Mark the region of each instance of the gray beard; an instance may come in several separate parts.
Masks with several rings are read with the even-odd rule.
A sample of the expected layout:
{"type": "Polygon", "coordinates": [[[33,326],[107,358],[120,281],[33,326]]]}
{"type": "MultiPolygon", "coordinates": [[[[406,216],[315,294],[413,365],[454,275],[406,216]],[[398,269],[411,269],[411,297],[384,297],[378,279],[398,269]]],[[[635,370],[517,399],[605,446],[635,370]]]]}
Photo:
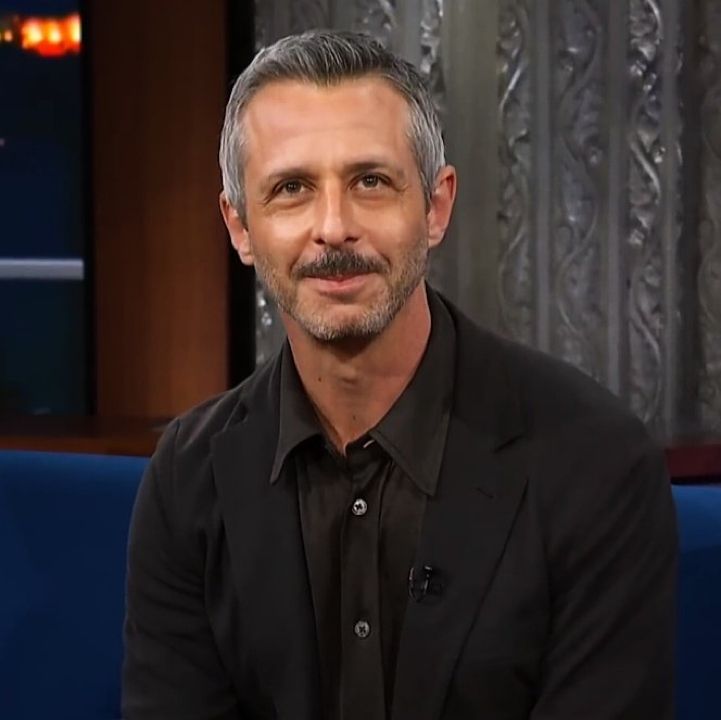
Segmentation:
{"type": "MultiPolygon", "coordinates": [[[[361,315],[340,324],[329,323],[322,312],[306,314],[298,305],[296,293],[284,291],[273,270],[264,261],[256,262],[257,274],[268,294],[282,311],[293,319],[313,338],[322,343],[337,343],[352,340],[368,340],[381,334],[390,324],[426,275],[430,254],[426,251],[407,253],[402,272],[392,284],[386,284],[387,290],[381,301],[370,307],[361,315]]],[[[362,272],[378,272],[383,278],[388,278],[388,268],[378,260],[366,258],[353,251],[342,251],[333,249],[311,262],[295,268],[293,272],[293,281],[308,277],[334,277],[362,272]]]]}

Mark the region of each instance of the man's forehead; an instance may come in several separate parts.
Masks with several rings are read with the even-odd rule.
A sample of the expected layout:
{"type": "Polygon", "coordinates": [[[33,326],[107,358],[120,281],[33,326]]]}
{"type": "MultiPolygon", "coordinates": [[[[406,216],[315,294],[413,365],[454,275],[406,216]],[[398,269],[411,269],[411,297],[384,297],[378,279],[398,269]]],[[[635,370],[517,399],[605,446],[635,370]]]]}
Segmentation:
{"type": "Polygon", "coordinates": [[[400,91],[386,79],[378,75],[369,74],[361,76],[349,78],[330,84],[321,84],[299,79],[286,79],[270,81],[258,89],[247,103],[244,115],[250,120],[268,120],[267,115],[279,111],[281,120],[288,112],[296,114],[300,111],[320,105],[340,111],[345,111],[350,115],[357,114],[361,109],[374,110],[375,115],[385,109],[395,114],[407,106],[407,101],[400,91]]]}
{"type": "Polygon", "coordinates": [[[407,115],[404,110],[405,98],[386,81],[376,76],[366,76],[329,86],[321,86],[301,81],[274,81],[260,90],[250,102],[240,122],[244,125],[246,164],[250,163],[263,175],[271,174],[280,165],[301,163],[347,165],[352,155],[357,161],[367,158],[396,156],[396,165],[411,162],[412,154],[408,138],[407,115]]]}

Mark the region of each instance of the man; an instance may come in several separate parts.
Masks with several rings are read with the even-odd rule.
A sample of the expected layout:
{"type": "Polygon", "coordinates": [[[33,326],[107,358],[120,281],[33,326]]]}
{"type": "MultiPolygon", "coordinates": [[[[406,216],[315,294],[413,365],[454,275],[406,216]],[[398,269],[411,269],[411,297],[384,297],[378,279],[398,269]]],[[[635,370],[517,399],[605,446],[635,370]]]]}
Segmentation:
{"type": "Polygon", "coordinates": [[[289,340],[274,359],[239,386],[171,423],[151,462],[137,500],[130,543],[123,716],[128,720],[332,719],[657,720],[671,718],[675,564],[674,510],[661,456],[642,427],[607,393],[571,368],[482,331],[425,284],[429,250],[441,242],[451,217],[457,174],[445,163],[440,128],[428,94],[414,69],[361,35],[315,32],[282,40],[261,52],[236,83],[228,105],[220,152],[224,184],[220,208],[241,262],[253,266],[279,307],[289,340]]]}

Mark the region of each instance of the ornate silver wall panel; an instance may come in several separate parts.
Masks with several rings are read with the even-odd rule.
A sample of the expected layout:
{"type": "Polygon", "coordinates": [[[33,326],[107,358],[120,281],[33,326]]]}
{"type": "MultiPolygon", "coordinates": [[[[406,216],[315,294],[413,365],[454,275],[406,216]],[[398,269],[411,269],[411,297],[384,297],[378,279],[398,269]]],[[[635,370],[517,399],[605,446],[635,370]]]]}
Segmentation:
{"type": "Polygon", "coordinates": [[[395,31],[400,27],[397,23],[396,14],[396,0],[355,0],[355,3],[346,1],[346,5],[355,5],[355,13],[352,26],[348,29],[369,33],[387,47],[391,46],[395,31]]]}
{"type": "Polygon", "coordinates": [[[438,111],[442,118],[445,118],[446,91],[441,60],[441,33],[444,14],[444,5],[443,0],[422,0],[421,7],[422,11],[420,21],[420,35],[419,39],[420,51],[418,66],[422,74],[426,77],[438,111]]]}
{"type": "Polygon", "coordinates": [[[533,325],[535,317],[532,246],[532,199],[531,195],[532,149],[531,141],[532,133],[531,45],[532,37],[530,8],[534,0],[501,0],[499,11],[498,55],[499,79],[499,212],[498,306],[500,326],[505,333],[531,345],[534,339],[533,325]]]}
{"type": "Polygon", "coordinates": [[[644,420],[657,420],[661,411],[663,392],[663,374],[664,352],[662,338],[667,319],[664,315],[663,292],[663,268],[664,258],[660,226],[665,198],[661,177],[662,166],[666,159],[667,149],[663,143],[663,84],[676,79],[664,77],[663,70],[665,27],[660,5],[656,0],[630,0],[629,69],[631,75],[628,123],[630,158],[628,183],[629,191],[628,265],[629,287],[629,372],[631,405],[644,420]]]}
{"type": "Polygon", "coordinates": [[[679,246],[682,231],[679,192],[683,167],[680,146],[681,129],[677,88],[680,63],[679,0],[501,0],[498,51],[499,65],[500,249],[498,267],[499,289],[499,328],[513,337],[531,343],[576,365],[620,394],[639,415],[660,433],[673,433],[677,428],[679,353],[679,246]]]}
{"type": "Polygon", "coordinates": [[[703,427],[709,431],[721,432],[721,0],[708,0],[702,3],[701,24],[701,55],[699,67],[703,94],[701,104],[701,130],[702,140],[701,157],[700,250],[700,264],[698,272],[699,318],[702,355],[700,386],[700,402],[703,427]]]}
{"type": "MultiPolygon", "coordinates": [[[[659,434],[672,435],[680,431],[721,429],[721,0],[697,0],[693,12],[680,0],[306,0],[256,0],[259,45],[291,32],[319,26],[364,30],[417,65],[426,77],[444,121],[448,158],[458,167],[460,182],[456,213],[447,239],[432,261],[431,280],[480,322],[565,359],[610,386],[659,434]],[[703,94],[699,109],[691,92],[679,93],[679,75],[700,76],[703,94]],[[682,122],[700,113],[701,148],[687,152],[695,125],[684,136],[682,122]],[[696,27],[681,18],[687,15],[696,12],[696,27]],[[700,69],[683,67],[685,56],[700,69]]],[[[261,288],[258,292],[257,355],[261,362],[276,348],[283,332],[261,288]]]]}
{"type": "Polygon", "coordinates": [[[599,222],[603,192],[601,166],[606,153],[606,134],[601,125],[606,94],[605,80],[606,42],[608,23],[604,8],[609,4],[604,0],[565,0],[554,5],[550,18],[552,31],[552,129],[553,137],[551,243],[551,300],[553,311],[551,318],[552,335],[550,351],[599,379],[603,378],[605,317],[601,304],[601,258],[603,246],[599,222]]]}

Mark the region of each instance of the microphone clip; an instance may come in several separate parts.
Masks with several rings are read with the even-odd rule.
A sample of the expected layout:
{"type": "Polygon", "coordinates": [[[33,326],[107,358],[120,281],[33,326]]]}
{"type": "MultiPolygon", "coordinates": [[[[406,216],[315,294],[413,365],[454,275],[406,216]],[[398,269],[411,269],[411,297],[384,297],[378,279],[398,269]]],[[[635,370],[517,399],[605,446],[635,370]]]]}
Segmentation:
{"type": "Polygon", "coordinates": [[[424,565],[419,568],[415,567],[411,567],[408,580],[408,589],[409,597],[418,603],[428,599],[439,599],[443,592],[443,584],[438,571],[429,565],[424,565]]]}

